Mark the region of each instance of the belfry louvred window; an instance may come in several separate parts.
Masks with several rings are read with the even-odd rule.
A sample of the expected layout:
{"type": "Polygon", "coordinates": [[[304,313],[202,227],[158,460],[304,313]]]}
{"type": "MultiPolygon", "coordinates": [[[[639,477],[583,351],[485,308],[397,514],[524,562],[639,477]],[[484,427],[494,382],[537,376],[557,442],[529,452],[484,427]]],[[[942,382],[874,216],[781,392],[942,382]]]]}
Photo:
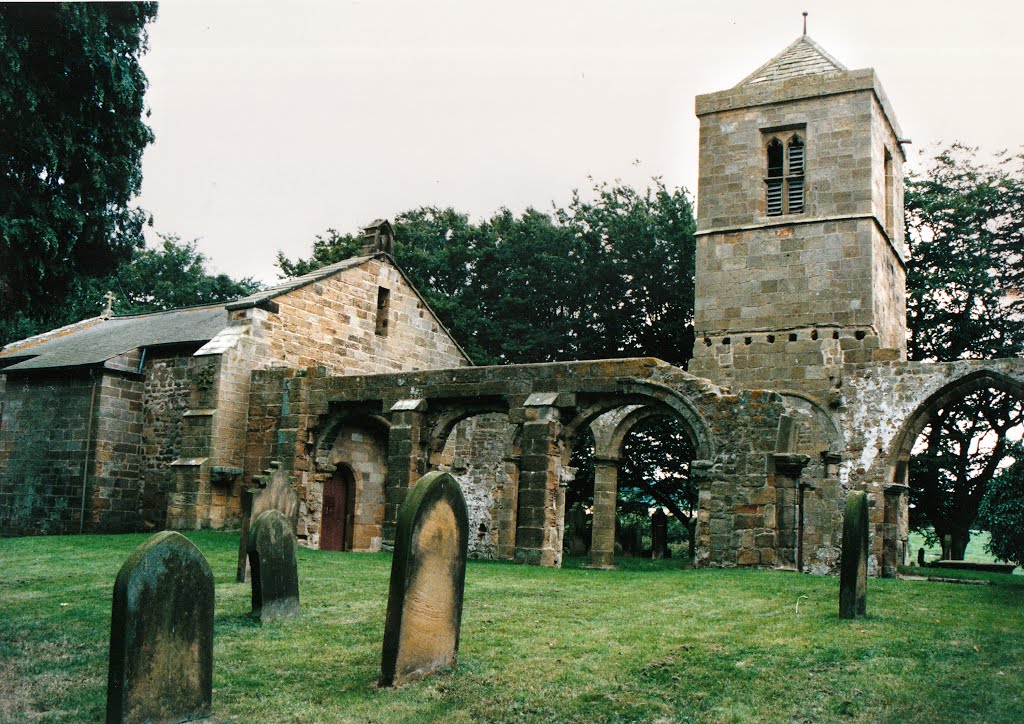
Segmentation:
{"type": "Polygon", "coordinates": [[[765,210],[766,216],[774,216],[803,213],[805,205],[805,148],[803,140],[799,134],[791,134],[784,146],[783,139],[778,136],[770,136],[766,146],[767,164],[765,210]]]}

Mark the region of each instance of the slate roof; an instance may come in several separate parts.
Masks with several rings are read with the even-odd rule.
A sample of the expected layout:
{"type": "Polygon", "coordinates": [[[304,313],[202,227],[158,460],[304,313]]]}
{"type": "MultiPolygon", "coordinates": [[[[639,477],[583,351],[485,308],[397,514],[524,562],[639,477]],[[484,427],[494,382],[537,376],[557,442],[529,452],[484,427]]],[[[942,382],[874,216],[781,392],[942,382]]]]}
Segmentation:
{"type": "Polygon", "coordinates": [[[845,72],[847,68],[830,55],[807,35],[803,35],[777,55],[738,83],[736,87],[748,86],[759,83],[784,80],[804,76],[841,72],[845,72]]]}
{"type": "Polygon", "coordinates": [[[228,325],[227,309],[222,305],[181,309],[149,314],[94,319],[66,328],[66,333],[49,333],[37,341],[30,339],[15,343],[0,350],[0,368],[3,372],[99,365],[116,356],[144,347],[191,343],[205,343],[228,325]],[[14,364],[4,365],[13,360],[20,360],[14,364]]]}
{"type": "Polygon", "coordinates": [[[271,301],[276,297],[328,277],[340,271],[352,268],[363,264],[376,255],[370,255],[349,258],[331,265],[320,268],[302,276],[284,280],[278,284],[243,298],[227,304],[225,309],[236,310],[257,307],[271,301]]]}

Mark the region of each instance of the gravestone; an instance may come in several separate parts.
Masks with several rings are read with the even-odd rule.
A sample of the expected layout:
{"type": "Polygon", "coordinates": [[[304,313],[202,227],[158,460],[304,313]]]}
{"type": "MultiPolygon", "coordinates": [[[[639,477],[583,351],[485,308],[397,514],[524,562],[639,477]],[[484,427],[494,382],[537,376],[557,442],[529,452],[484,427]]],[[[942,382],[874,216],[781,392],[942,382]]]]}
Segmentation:
{"type": "Polygon", "coordinates": [[[300,612],[295,533],[292,524],[278,509],[264,511],[254,522],[248,534],[248,554],[252,585],[252,614],[254,618],[264,621],[274,618],[296,615],[300,612]]]}
{"type": "Polygon", "coordinates": [[[637,524],[632,522],[622,526],[618,530],[620,538],[622,553],[623,557],[636,557],[642,555],[643,551],[643,529],[637,524]]]}
{"type": "Polygon", "coordinates": [[[918,551],[917,558],[917,562],[920,567],[926,567],[925,555],[925,551],[923,547],[920,547],[918,551]]]}
{"type": "Polygon", "coordinates": [[[667,539],[668,533],[668,517],[662,508],[658,507],[651,517],[652,543],[652,558],[656,560],[670,556],[667,539]]]}
{"type": "Polygon", "coordinates": [[[569,512],[567,526],[569,531],[570,555],[575,556],[584,556],[588,551],[588,544],[587,525],[588,521],[587,514],[581,503],[574,503],[569,512]]]}
{"type": "Polygon", "coordinates": [[[866,492],[855,491],[848,494],[846,499],[841,554],[840,587],[840,618],[853,618],[866,613],[866,588],[868,545],[868,506],[866,492]]]}
{"type": "Polygon", "coordinates": [[[275,460],[264,474],[255,478],[258,486],[242,492],[242,512],[240,542],[236,575],[236,581],[240,583],[245,581],[248,561],[248,540],[251,524],[265,511],[275,509],[281,511],[291,523],[293,530],[297,527],[299,508],[299,497],[294,488],[292,477],[289,472],[281,468],[280,464],[275,460]]]}
{"type": "Polygon", "coordinates": [[[178,532],[166,531],[153,536],[134,551],[121,567],[114,583],[107,699],[107,722],[181,722],[209,716],[212,702],[212,657],[214,602],[214,582],[209,564],[199,549],[178,532]]]}
{"type": "Polygon", "coordinates": [[[433,472],[421,477],[408,492],[398,512],[383,648],[380,686],[400,685],[417,680],[456,663],[460,632],[468,539],[468,515],[464,497],[455,479],[449,473],[433,472]]]}

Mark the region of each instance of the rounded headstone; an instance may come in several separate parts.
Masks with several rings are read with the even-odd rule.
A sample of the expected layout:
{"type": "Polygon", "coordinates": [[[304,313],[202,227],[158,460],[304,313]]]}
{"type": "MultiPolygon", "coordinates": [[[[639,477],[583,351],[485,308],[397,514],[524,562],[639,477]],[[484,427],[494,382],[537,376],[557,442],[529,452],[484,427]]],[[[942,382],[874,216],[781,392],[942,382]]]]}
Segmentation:
{"type": "Polygon", "coordinates": [[[273,509],[262,512],[255,520],[249,532],[247,546],[251,572],[252,594],[252,615],[261,621],[273,618],[296,615],[300,612],[295,533],[291,522],[280,510],[273,509]]]}

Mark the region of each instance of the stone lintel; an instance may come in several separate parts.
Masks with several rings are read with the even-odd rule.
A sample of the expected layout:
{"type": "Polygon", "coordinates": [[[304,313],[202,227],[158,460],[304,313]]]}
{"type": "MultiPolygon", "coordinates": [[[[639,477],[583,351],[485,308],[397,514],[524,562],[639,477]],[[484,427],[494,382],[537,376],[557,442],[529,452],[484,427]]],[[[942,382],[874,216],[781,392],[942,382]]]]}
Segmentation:
{"type": "Polygon", "coordinates": [[[216,408],[207,408],[205,409],[194,409],[186,410],[182,415],[182,417],[208,417],[213,416],[216,412],[216,408]]]}
{"type": "Polygon", "coordinates": [[[400,399],[391,406],[390,411],[395,412],[413,411],[422,412],[427,409],[427,403],[425,399],[419,398],[412,398],[410,399],[400,399]]]}
{"type": "Polygon", "coordinates": [[[523,405],[525,407],[549,407],[556,406],[560,394],[556,392],[534,392],[528,396],[523,405]]]}
{"type": "Polygon", "coordinates": [[[172,461],[169,465],[173,467],[197,467],[201,466],[207,462],[210,458],[203,457],[201,458],[179,458],[172,461]]]}
{"type": "Polygon", "coordinates": [[[897,496],[900,495],[909,494],[909,486],[901,484],[892,484],[884,486],[884,494],[889,495],[897,496]]]}
{"type": "Polygon", "coordinates": [[[792,477],[796,477],[800,475],[803,469],[810,462],[810,457],[804,454],[786,453],[773,453],[771,457],[776,470],[792,477]]]}

